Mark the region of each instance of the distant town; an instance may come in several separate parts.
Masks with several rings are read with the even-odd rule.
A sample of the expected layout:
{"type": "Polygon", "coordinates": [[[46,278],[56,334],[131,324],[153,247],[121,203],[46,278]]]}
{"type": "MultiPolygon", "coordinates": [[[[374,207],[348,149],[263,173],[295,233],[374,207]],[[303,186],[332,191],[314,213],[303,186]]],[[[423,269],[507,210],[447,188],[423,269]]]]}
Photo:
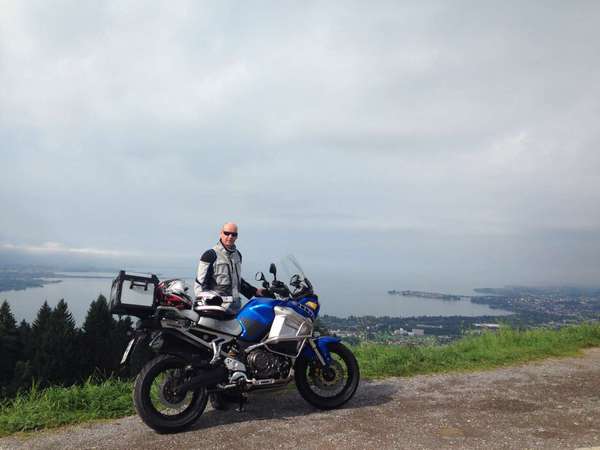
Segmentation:
{"type": "Polygon", "coordinates": [[[367,316],[342,318],[324,315],[319,320],[324,329],[343,338],[350,343],[369,342],[416,345],[449,342],[468,333],[478,333],[484,331],[494,331],[504,326],[520,328],[547,327],[559,327],[591,320],[600,320],[600,288],[507,286],[502,288],[487,288],[473,289],[480,295],[472,296],[461,296],[439,293],[405,290],[388,290],[389,295],[410,296],[447,300],[469,299],[473,303],[484,304],[493,309],[512,311],[512,315],[471,317],[461,316],[384,317],[367,316]]]}

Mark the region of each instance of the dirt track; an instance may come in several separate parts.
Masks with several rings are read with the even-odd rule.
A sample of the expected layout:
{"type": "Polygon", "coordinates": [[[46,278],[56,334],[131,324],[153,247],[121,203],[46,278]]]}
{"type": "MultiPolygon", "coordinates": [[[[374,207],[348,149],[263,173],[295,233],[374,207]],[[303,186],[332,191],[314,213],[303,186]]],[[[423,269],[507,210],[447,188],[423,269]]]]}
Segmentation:
{"type": "Polygon", "coordinates": [[[600,446],[600,348],[588,350],[582,358],[554,359],[522,366],[468,374],[421,376],[410,378],[396,378],[361,384],[355,398],[343,409],[330,412],[316,411],[303,401],[295,390],[251,396],[247,412],[220,412],[208,409],[190,431],[173,435],[159,435],[150,430],[135,416],[107,422],[68,427],[58,430],[0,439],[0,449],[27,448],[169,449],[216,448],[262,449],[279,448],[334,449],[447,448],[571,449],[600,446]]]}

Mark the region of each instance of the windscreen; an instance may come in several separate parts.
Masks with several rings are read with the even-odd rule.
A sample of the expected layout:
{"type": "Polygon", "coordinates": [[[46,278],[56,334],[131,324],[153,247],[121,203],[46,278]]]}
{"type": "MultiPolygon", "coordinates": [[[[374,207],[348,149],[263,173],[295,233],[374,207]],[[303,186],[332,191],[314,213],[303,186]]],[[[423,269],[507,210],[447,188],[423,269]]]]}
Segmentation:
{"type": "Polygon", "coordinates": [[[294,255],[290,254],[281,259],[281,266],[284,272],[288,279],[295,274],[301,275],[300,276],[305,279],[307,278],[298,260],[294,255]]]}

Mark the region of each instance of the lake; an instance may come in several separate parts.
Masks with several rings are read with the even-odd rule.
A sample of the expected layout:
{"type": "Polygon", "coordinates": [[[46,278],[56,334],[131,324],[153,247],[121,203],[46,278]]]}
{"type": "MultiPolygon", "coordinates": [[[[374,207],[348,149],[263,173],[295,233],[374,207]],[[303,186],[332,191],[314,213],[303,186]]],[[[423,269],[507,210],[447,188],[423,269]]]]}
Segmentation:
{"type": "MultiPolygon", "coordinates": [[[[397,286],[392,281],[369,284],[350,279],[317,276],[312,280],[321,302],[321,313],[343,317],[351,315],[364,315],[404,317],[419,316],[462,316],[505,315],[511,312],[492,309],[485,305],[475,304],[467,300],[450,301],[435,299],[387,295],[387,289],[406,289],[462,295],[475,295],[471,288],[407,286],[397,286]]],[[[19,291],[8,291],[0,292],[0,301],[7,299],[17,321],[24,319],[30,323],[34,320],[41,305],[46,300],[51,307],[56,305],[60,299],[65,299],[74,318],[79,326],[83,323],[91,302],[101,294],[108,298],[114,273],[79,273],[65,273],[65,275],[109,277],[107,278],[63,278],[61,282],[19,291]]],[[[192,288],[192,279],[186,279],[187,284],[192,288]]]]}

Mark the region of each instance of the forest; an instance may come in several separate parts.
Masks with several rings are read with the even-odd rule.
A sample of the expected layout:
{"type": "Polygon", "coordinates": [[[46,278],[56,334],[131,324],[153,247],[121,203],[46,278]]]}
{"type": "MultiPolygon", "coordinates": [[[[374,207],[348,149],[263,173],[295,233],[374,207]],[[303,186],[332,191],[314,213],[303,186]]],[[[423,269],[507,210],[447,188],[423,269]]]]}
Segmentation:
{"type": "Polygon", "coordinates": [[[132,377],[136,364],[129,369],[120,369],[120,359],[132,329],[132,322],[130,318],[115,319],[110,313],[106,298],[101,295],[91,303],[82,327],[78,328],[68,308],[68,303],[61,299],[53,309],[46,302],[41,306],[33,323],[29,324],[24,319],[18,325],[6,300],[0,305],[0,399],[14,396],[19,390],[27,390],[34,384],[39,387],[54,385],[68,386],[82,382],[90,378],[101,380],[113,376],[132,377]]]}

